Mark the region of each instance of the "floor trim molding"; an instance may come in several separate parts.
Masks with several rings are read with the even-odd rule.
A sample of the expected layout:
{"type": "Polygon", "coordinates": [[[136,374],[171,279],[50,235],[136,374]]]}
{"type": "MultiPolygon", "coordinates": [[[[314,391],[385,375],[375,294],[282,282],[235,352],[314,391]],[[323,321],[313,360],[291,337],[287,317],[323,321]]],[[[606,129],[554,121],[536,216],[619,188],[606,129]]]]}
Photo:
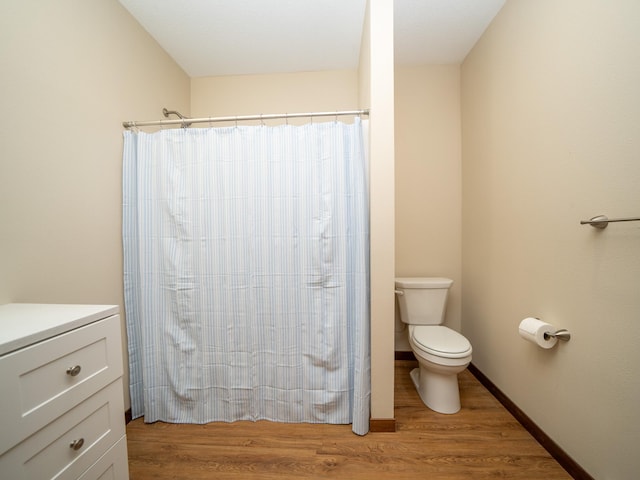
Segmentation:
{"type": "Polygon", "coordinates": [[[395,351],[395,360],[416,360],[415,356],[412,351],[395,351]]]}
{"type": "Polygon", "coordinates": [[[487,377],[472,363],[467,368],[476,378],[515,418],[575,480],[595,480],[538,426],[514,403],[487,377]]]}
{"type": "Polygon", "coordinates": [[[396,432],[396,422],[395,418],[387,419],[376,419],[370,418],[370,426],[369,431],[373,433],[385,432],[389,433],[390,432],[396,432]]]}

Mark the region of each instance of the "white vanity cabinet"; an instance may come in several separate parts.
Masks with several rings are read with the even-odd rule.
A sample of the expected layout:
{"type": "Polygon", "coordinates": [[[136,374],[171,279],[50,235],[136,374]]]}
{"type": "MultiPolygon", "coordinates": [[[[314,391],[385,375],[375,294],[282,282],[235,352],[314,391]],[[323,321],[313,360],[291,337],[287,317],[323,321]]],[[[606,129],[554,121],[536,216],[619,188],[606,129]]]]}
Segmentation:
{"type": "Polygon", "coordinates": [[[7,304],[0,307],[0,479],[14,480],[57,479],[104,479],[128,480],[128,465],[125,430],[122,375],[123,367],[121,324],[117,306],[37,304],[7,304]]]}

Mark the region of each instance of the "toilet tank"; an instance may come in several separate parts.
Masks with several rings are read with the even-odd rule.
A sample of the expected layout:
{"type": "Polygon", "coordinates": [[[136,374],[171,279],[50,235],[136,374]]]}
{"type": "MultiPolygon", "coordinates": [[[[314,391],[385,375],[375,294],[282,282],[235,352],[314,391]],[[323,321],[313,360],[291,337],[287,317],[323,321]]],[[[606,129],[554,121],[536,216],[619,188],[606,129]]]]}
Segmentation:
{"type": "Polygon", "coordinates": [[[438,325],[443,323],[445,314],[448,291],[453,282],[451,279],[439,277],[404,277],[395,279],[395,286],[401,319],[404,323],[414,325],[438,325]]]}

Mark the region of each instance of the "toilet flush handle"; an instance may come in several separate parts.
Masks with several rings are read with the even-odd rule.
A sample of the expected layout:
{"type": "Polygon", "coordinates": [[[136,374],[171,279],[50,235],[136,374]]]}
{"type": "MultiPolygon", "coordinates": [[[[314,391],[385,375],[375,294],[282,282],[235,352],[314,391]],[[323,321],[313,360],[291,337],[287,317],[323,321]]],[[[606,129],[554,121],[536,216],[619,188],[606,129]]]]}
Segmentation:
{"type": "Polygon", "coordinates": [[[396,294],[400,296],[404,295],[404,291],[400,290],[395,290],[395,294],[396,294]]]}

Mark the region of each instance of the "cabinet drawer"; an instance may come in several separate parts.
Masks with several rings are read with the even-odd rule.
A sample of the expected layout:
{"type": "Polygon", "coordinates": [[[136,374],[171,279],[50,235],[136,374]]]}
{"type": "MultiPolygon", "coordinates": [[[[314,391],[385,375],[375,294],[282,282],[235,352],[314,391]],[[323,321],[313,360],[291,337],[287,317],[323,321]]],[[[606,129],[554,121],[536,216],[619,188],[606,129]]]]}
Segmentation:
{"type": "Polygon", "coordinates": [[[21,441],[122,375],[122,352],[120,320],[119,315],[115,315],[0,357],[0,379],[4,393],[0,399],[0,423],[3,427],[0,437],[0,454],[21,441]]]}
{"type": "Polygon", "coordinates": [[[0,456],[0,470],[4,478],[15,480],[52,479],[76,479],[106,453],[109,448],[119,439],[125,435],[123,416],[122,381],[119,379],[110,385],[82,402],[74,408],[16,446],[0,456]],[[77,450],[72,445],[78,446],[77,450]]]}
{"type": "Polygon", "coordinates": [[[88,470],[77,480],[129,480],[128,462],[126,437],[124,435],[119,441],[88,470]]]}

